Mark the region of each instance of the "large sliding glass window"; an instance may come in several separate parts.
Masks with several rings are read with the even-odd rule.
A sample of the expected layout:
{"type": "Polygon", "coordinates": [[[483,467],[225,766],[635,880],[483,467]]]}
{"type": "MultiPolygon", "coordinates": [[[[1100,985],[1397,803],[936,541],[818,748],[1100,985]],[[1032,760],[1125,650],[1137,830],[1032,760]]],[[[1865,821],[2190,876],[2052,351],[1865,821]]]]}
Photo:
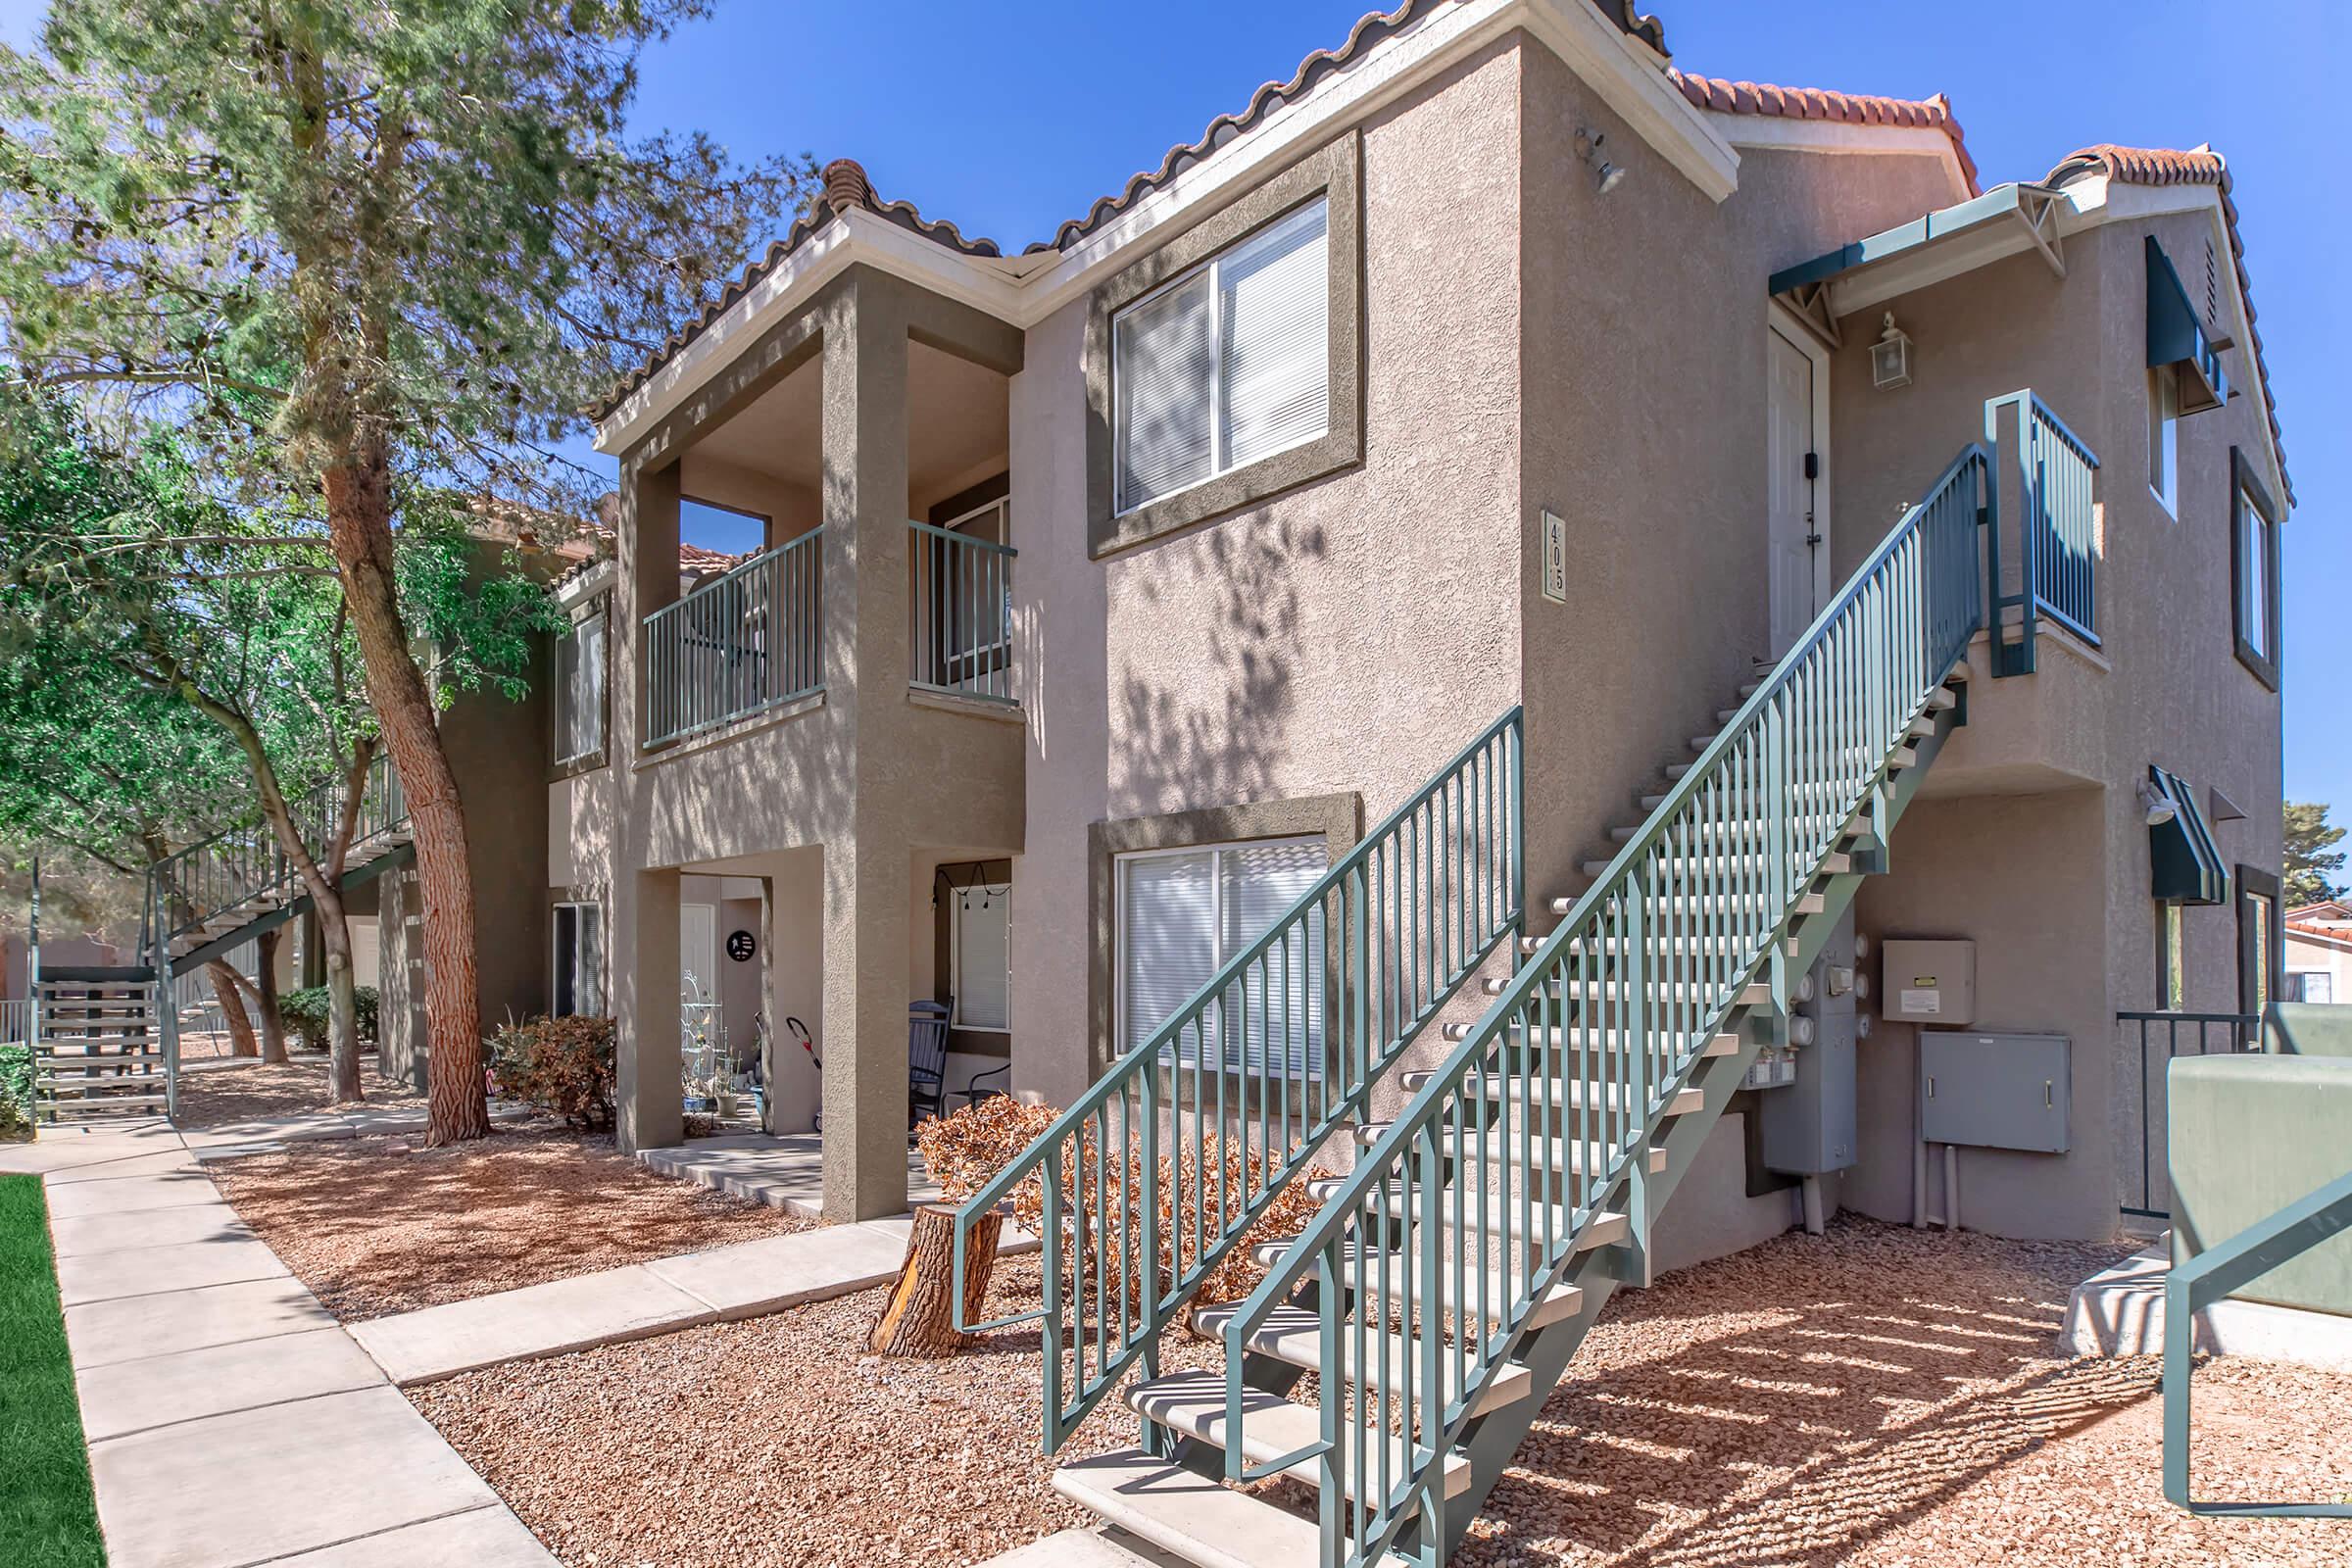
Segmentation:
{"type": "Polygon", "coordinates": [[[1117,511],[1123,512],[1325,435],[1329,427],[1329,298],[1327,199],[1320,196],[1242,240],[1112,317],[1117,511]]]}
{"type": "MultiPolygon", "coordinates": [[[[1252,945],[1314,885],[1329,865],[1326,845],[1319,836],[1132,854],[1117,860],[1117,1006],[1122,1051],[1142,1043],[1215,976],[1227,961],[1252,945]]],[[[1200,1029],[1178,1041],[1180,1060],[1200,1056],[1250,1071],[1286,1071],[1299,1079],[1319,1076],[1322,1064],[1325,936],[1319,912],[1269,948],[1264,961],[1207,1009],[1200,1029]]]]}

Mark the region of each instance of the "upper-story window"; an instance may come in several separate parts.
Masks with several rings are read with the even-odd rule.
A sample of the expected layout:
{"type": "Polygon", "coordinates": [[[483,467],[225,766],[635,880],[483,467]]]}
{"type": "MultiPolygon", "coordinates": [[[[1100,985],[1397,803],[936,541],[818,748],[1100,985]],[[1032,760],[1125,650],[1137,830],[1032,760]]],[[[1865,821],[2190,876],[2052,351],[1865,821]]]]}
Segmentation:
{"type": "Polygon", "coordinates": [[[607,612],[601,607],[576,622],[556,640],[554,691],[555,724],[555,761],[560,765],[576,762],[604,753],[606,742],[607,612]]]}
{"type": "Polygon", "coordinates": [[[1328,199],[1320,195],[1158,288],[1112,318],[1118,508],[1121,513],[1320,437],[1330,428],[1328,199]]]}
{"type": "Polygon", "coordinates": [[[2276,690],[2278,684],[2280,586],[2278,514],[2266,489],[2239,449],[2233,448],[2231,505],[2233,618],[2236,655],[2265,684],[2276,690]]]}
{"type": "Polygon", "coordinates": [[[2179,405],[2177,372],[2172,366],[2157,366],[2149,370],[2148,424],[2148,483],[2151,491],[2168,512],[2177,515],[2179,405]]]}

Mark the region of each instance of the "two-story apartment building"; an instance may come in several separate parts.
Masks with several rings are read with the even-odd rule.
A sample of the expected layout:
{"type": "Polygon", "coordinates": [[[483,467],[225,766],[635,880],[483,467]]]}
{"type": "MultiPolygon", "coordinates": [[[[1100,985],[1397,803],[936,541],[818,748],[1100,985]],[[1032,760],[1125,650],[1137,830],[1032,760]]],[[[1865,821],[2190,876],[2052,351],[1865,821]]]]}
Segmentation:
{"type": "MultiPolygon", "coordinates": [[[[823,1127],[827,1212],[849,1219],[905,1207],[908,1003],[950,1005],[950,1091],[1004,1064],[1013,1087],[1066,1104],[1166,1020],[1491,725],[1523,818],[1510,931],[1541,941],[1768,671],[1971,443],[1984,445],[1997,493],[1972,561],[1995,602],[1965,660],[1961,711],[1838,923],[1850,1047],[1770,1054],[1691,1156],[1660,1234],[1667,1262],[1746,1244],[1795,1222],[1799,1198],[1895,1218],[1930,1210],[2015,1235],[2089,1236],[2111,1226],[2139,1102],[2116,1014],[2158,1006],[2238,1011],[2277,992],[2280,833],[2278,589],[2287,483],[2222,156],[2095,146],[1987,189],[1946,102],[1763,87],[1682,73],[1653,23],[1595,0],[1405,0],[1036,244],[1011,253],[878,195],[856,163],[834,163],[809,213],[599,411],[599,445],[622,464],[617,564],[575,585],[572,706],[547,808],[556,996],[617,1015],[625,1143],[680,1139],[680,977],[707,966],[766,1023],[769,1127],[823,1127]],[[2066,1041],[2045,1091],[2059,1131],[1926,1158],[1924,1055],[1944,1026],[2066,1041]],[[763,518],[765,548],[685,592],[676,565],[681,506],[693,501],[763,518]],[[1926,1002],[1874,955],[1918,938],[1971,943],[1973,1005],[1926,1002]],[[1815,1159],[1767,1161],[1756,1134],[1792,1093],[1847,1132],[1815,1159]],[[806,1023],[822,1072],[779,1025],[806,1023]]],[[[1320,1078],[1338,1031],[1334,924],[1250,1007],[1282,1009],[1194,1042],[1233,1072],[1320,1078]]],[[[1401,1071],[1446,1054],[1430,1027],[1349,1114],[1376,1123],[1413,1096],[1401,1071]]],[[[1424,990],[1429,1023],[1475,1020],[1487,1001],[1461,977],[1424,990]]],[[[1498,984],[1520,944],[1478,938],[1454,955],[1498,984]]]]}

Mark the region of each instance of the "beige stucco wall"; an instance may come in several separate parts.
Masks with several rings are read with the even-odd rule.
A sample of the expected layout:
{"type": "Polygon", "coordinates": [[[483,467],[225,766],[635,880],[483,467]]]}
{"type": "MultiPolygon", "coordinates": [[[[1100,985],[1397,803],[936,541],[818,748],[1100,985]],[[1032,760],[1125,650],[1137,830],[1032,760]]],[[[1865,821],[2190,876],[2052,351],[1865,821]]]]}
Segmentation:
{"type": "Polygon", "coordinates": [[[1367,821],[1383,815],[1519,697],[1515,530],[1518,506],[1517,141],[1521,109],[1520,54],[1506,41],[1389,108],[1364,126],[1365,462],[1218,520],[1094,562],[1087,551],[1083,301],[1034,327],[1011,402],[1013,513],[1021,556],[1016,594],[1030,723],[1026,850],[1015,870],[1020,918],[1011,935],[1019,1031],[1015,1082],[1062,1103],[1083,1089],[1089,1024],[1088,823],[1269,799],[1360,791],[1367,821]]]}
{"type": "MultiPolygon", "coordinates": [[[[2352,1004],[2352,950],[2332,942],[2317,941],[2289,934],[2283,950],[2283,967],[2286,974],[2321,973],[2331,977],[2330,1003],[2352,1004]]],[[[2346,931],[2345,937],[2352,941],[2352,931],[2346,931]]]]}

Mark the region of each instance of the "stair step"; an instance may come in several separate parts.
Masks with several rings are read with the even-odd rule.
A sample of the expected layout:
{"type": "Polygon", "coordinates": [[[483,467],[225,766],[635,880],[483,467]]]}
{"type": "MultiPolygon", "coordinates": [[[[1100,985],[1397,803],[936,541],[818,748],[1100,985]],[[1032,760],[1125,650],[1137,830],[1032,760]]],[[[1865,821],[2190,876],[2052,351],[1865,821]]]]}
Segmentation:
{"type": "MultiPolygon", "coordinates": [[[[1594,1084],[1583,1079],[1560,1080],[1545,1075],[1535,1078],[1526,1098],[1539,1109],[1617,1109],[1625,1097],[1617,1083],[1594,1084]]],[[[1493,1101],[1521,1099],[1521,1084],[1505,1073],[1495,1072],[1466,1080],[1463,1092],[1493,1101]]],[[[1669,1098],[1660,1114],[1673,1117],[1696,1112],[1704,1108],[1704,1093],[1696,1088],[1684,1088],[1669,1098]]],[[[1406,1092],[1416,1092],[1439,1074],[1429,1071],[1407,1071],[1399,1079],[1406,1092]]]]}
{"type": "MultiPolygon", "coordinates": [[[[1748,850],[1676,857],[1649,862],[1655,867],[1681,873],[1715,873],[1743,862],[1751,862],[1762,858],[1761,844],[1748,850]]],[[[1839,852],[1827,857],[1819,874],[1843,874],[1850,870],[1850,857],[1839,852]]],[[[1613,863],[1613,859],[1590,859],[1583,862],[1584,875],[1596,879],[1606,874],[1613,863]]]]}
{"type": "MultiPolygon", "coordinates": [[[[1343,1372],[1353,1387],[1396,1390],[1408,1381],[1403,1371],[1417,1354],[1415,1341],[1396,1333],[1365,1332],[1360,1339],[1353,1331],[1342,1334],[1343,1372]]],[[[1276,1306],[1243,1342],[1249,1350],[1308,1370],[1321,1369],[1321,1319],[1315,1310],[1288,1304],[1276,1306]]],[[[1481,1415],[1515,1401],[1533,1391],[1533,1376],[1524,1365],[1508,1361],[1494,1369],[1477,1406],[1481,1415]]],[[[1238,1305],[1203,1307],[1195,1312],[1195,1326],[1202,1333],[1222,1343],[1226,1326],[1239,1311],[1238,1305]]]]}
{"type": "Polygon", "coordinates": [[[1939,686],[1930,694],[1927,705],[1930,711],[1948,711],[1957,706],[1957,694],[1948,686],[1939,686]]]}
{"type": "MultiPolygon", "coordinates": [[[[1200,1568],[1289,1568],[1320,1560],[1319,1525],[1262,1499],[1135,1448],[1061,1464],[1052,1476],[1054,1490],[1106,1522],[1200,1568]]],[[[1390,1556],[1382,1568],[1397,1562],[1390,1556]]]]}
{"type": "MultiPolygon", "coordinates": [[[[1223,1373],[1197,1369],[1137,1383],[1128,1389],[1127,1403],[1137,1414],[1222,1449],[1228,1446],[1227,1380],[1223,1373]]],[[[1242,1453],[1251,1465],[1262,1465],[1322,1442],[1322,1415],[1317,1409],[1263,1391],[1245,1389],[1242,1394],[1242,1453]]],[[[1443,1460],[1444,1494],[1450,1497],[1467,1491],[1472,1481],[1472,1467],[1467,1455],[1448,1450],[1443,1460]]],[[[1319,1485],[1321,1469],[1318,1459],[1308,1458],[1284,1467],[1282,1473],[1310,1485],[1319,1485]]],[[[1388,1441],[1375,1430],[1366,1430],[1356,1442],[1369,1445],[1388,1441]]]]}
{"type": "MultiPolygon", "coordinates": [[[[1587,1173],[1587,1160],[1592,1160],[1593,1171],[1606,1168],[1605,1147],[1596,1143],[1579,1143],[1536,1133],[1530,1141],[1534,1168],[1549,1172],[1566,1171],[1579,1175],[1587,1173]]],[[[1522,1131],[1516,1128],[1490,1127],[1482,1137],[1475,1126],[1470,1126],[1466,1135],[1471,1142],[1484,1142],[1490,1153],[1499,1158],[1515,1159],[1521,1152],[1522,1131]]],[[[1358,1142],[1368,1147],[1394,1123],[1374,1122],[1357,1129],[1358,1142]]],[[[1665,1152],[1652,1148],[1650,1161],[1653,1173],[1664,1170],[1665,1152]]],[[[1441,1152],[1450,1157],[1450,1132],[1441,1132],[1441,1152]]],[[[1499,1098],[1491,1091],[1486,1098],[1491,1101],[1499,1098]]]]}
{"type": "MultiPolygon", "coordinates": [[[[1444,1310],[1458,1313],[1481,1308],[1482,1300],[1491,1321],[1498,1318],[1499,1309],[1509,1303],[1516,1284],[1498,1270],[1464,1269],[1457,1294],[1452,1269],[1442,1271],[1439,1301],[1444,1310]]],[[[1582,1309],[1583,1294],[1579,1286],[1563,1283],[1548,1287],[1532,1305],[1525,1326],[1539,1329],[1575,1316],[1582,1309]]],[[[1402,1273],[1409,1261],[1391,1251],[1382,1250],[1374,1259],[1383,1274],[1387,1295],[1400,1299],[1406,1293],[1402,1273]]],[[[1272,1268],[1281,1263],[1294,1239],[1253,1244],[1250,1254],[1261,1267],[1272,1268]]],[[[1351,1275],[1357,1259],[1367,1254],[1352,1244],[1341,1250],[1345,1267],[1351,1275]]],[[[1419,1298],[1420,1281],[1414,1280],[1411,1293],[1419,1298]]]]}
{"type": "MultiPolygon", "coordinates": [[[[1490,1240],[1498,1237],[1506,1218],[1517,1243],[1547,1236],[1555,1242],[1571,1235],[1573,1212],[1568,1206],[1539,1200],[1524,1204],[1516,1200],[1498,1203],[1494,1194],[1478,1194],[1465,1199],[1464,1217],[1479,1222],[1490,1240]],[[1522,1216],[1530,1230],[1521,1230],[1522,1216]]],[[[1576,1251],[1588,1251],[1625,1239],[1624,1216],[1603,1211],[1575,1243],[1576,1251]]],[[[1372,1209],[1395,1221],[1415,1217],[1394,1190],[1382,1186],[1369,1195],[1372,1209]]],[[[1345,1177],[1309,1182],[1309,1193],[1327,1201],[1344,1183],[1345,1177]]],[[[1439,1199],[1439,1223],[1451,1232],[1454,1207],[1451,1188],[1439,1199]]]]}
{"type": "MultiPolygon", "coordinates": [[[[1671,895],[1649,901],[1648,907],[1654,911],[1672,914],[1709,914],[1753,912],[1763,901],[1752,895],[1724,896],[1720,895],[1671,895]]],[[[1820,914],[1826,907],[1825,898],[1820,893],[1806,893],[1788,902],[1788,913],[1797,915],[1820,914]]],[[[1518,948],[1521,955],[1533,955],[1541,951],[1550,937],[1530,935],[1519,938],[1518,948]]]]}
{"type": "MultiPolygon", "coordinates": [[[[1581,1048],[1615,1053],[1625,1050],[1625,1034],[1623,1030],[1554,1025],[1535,1030],[1540,1044],[1564,1051],[1581,1048]]],[[[1739,1054],[1744,1042],[1738,1033],[1719,1031],[1709,1037],[1707,1044],[1698,1054],[1701,1057],[1731,1056],[1739,1054]]],[[[1514,1023],[1507,1027],[1508,1037],[1516,1043],[1526,1032],[1521,1025],[1514,1023]]]]}
{"type": "MultiPolygon", "coordinates": [[[[1653,940],[1643,946],[1649,951],[1676,955],[1694,954],[1718,955],[1744,951],[1748,939],[1743,936],[1677,936],[1653,940]]],[[[1605,936],[1597,938],[1578,938],[1569,943],[1566,951],[1578,956],[1621,955],[1631,950],[1633,944],[1624,936],[1605,936]]],[[[1509,986],[1509,977],[1489,977],[1482,979],[1482,985],[1489,995],[1498,995],[1509,986]]],[[[1784,939],[1788,955],[1794,957],[1798,950],[1798,939],[1792,936],[1784,939]]],[[[1568,910],[1554,910],[1564,915],[1568,910]]]]}
{"type": "Polygon", "coordinates": [[[168,1103],[168,1095],[160,1091],[133,1095],[114,1095],[90,1099],[64,1099],[36,1096],[34,1102],[37,1112],[45,1112],[53,1115],[74,1110],[89,1109],[117,1110],[134,1106],[160,1106],[168,1103]]]}

